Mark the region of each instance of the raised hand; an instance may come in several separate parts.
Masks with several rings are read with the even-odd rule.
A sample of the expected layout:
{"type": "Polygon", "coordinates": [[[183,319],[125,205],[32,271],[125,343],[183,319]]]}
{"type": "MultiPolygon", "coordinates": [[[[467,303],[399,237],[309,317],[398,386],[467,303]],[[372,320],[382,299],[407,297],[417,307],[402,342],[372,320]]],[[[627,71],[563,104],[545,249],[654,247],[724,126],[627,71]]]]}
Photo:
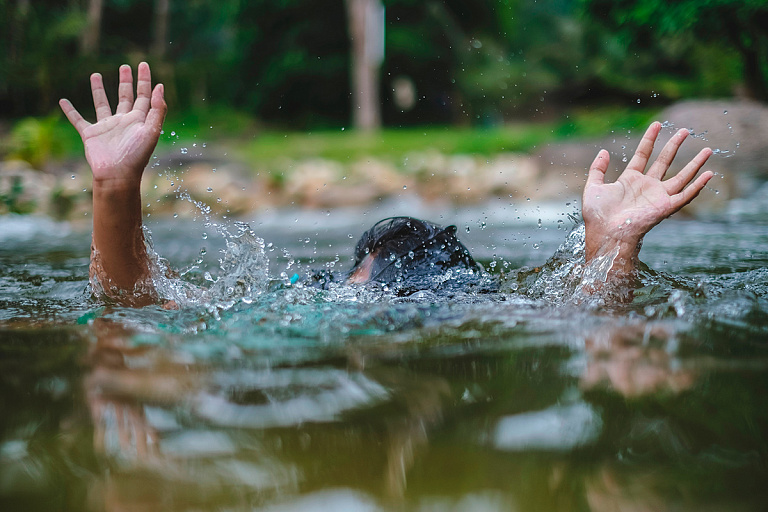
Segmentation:
{"type": "Polygon", "coordinates": [[[90,80],[97,120],[95,124],[88,123],[68,100],[61,99],[60,106],[83,140],[86,157],[93,174],[93,239],[91,261],[91,279],[94,291],[103,290],[103,295],[124,305],[140,306],[154,303],[157,299],[151,276],[150,265],[142,232],[140,189],[142,175],[157,144],[167,108],[163,96],[163,86],[159,83],[152,91],[149,64],[141,63],[138,68],[136,96],[134,101],[132,72],[130,66],[122,65],[119,71],[118,103],[114,115],[109,104],[100,74],[92,74],[90,80]]]}
{"type": "Polygon", "coordinates": [[[119,72],[118,103],[115,113],[112,113],[103,84],[101,75],[97,73],[91,75],[90,80],[97,121],[95,124],[88,123],[67,99],[62,99],[59,103],[67,118],[79,133],[84,143],[86,158],[92,169],[94,181],[119,180],[135,185],[139,183],[144,169],[147,165],[157,143],[167,108],[163,96],[164,90],[162,84],[157,84],[152,91],[150,69],[147,63],[142,62],[138,67],[138,80],[134,102],[133,81],[131,66],[125,65],[121,66],[119,72]]]}
{"type": "Polygon", "coordinates": [[[711,149],[705,148],[678,173],[667,181],[662,181],[682,143],[690,132],[684,129],[677,132],[664,147],[656,161],[644,172],[662,126],[657,121],[648,128],[631,160],[616,182],[608,184],[603,182],[609,162],[609,153],[605,150],[601,150],[591,166],[584,191],[582,214],[585,222],[586,238],[586,258],[589,263],[595,257],[619,251],[612,268],[612,272],[628,272],[633,270],[643,236],[656,225],[692,201],[714,174],[708,170],[694,180],[697,173],[712,154],[711,149]]]}

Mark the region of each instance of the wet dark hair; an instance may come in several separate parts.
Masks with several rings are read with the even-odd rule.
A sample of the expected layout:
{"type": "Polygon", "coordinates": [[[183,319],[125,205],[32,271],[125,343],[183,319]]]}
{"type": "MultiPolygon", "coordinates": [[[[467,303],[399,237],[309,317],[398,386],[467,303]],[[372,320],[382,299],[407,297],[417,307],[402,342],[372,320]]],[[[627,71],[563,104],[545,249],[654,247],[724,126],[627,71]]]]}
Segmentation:
{"type": "Polygon", "coordinates": [[[387,283],[401,282],[443,273],[448,269],[457,268],[480,270],[467,248],[456,238],[456,226],[452,225],[444,228],[436,224],[409,217],[392,217],[380,221],[362,235],[355,248],[355,262],[352,274],[368,255],[373,255],[369,280],[387,283]]]}

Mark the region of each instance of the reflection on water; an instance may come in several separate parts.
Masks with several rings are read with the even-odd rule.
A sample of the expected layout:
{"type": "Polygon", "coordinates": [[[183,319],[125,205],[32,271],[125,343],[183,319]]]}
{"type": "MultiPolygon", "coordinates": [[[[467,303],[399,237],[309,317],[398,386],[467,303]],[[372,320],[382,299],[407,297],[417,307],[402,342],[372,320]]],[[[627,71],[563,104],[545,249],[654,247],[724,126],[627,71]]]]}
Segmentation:
{"type": "Polygon", "coordinates": [[[282,229],[263,225],[258,238],[233,226],[230,239],[206,239],[207,256],[201,258],[201,226],[170,230],[160,223],[153,227],[159,250],[195,284],[217,281],[217,296],[235,297],[212,306],[196,296],[182,310],[111,308],[94,302],[87,293],[88,231],[12,216],[0,221],[0,318],[0,510],[386,510],[761,510],[768,501],[768,414],[764,402],[768,386],[768,223],[742,205],[719,218],[664,223],[647,238],[642,256],[649,265],[630,303],[601,309],[552,300],[551,274],[535,271],[566,237],[563,229],[500,223],[461,237],[486,266],[504,274],[501,294],[433,290],[402,298],[382,289],[340,288],[324,292],[289,284],[279,275],[331,264],[346,268],[352,243],[344,223],[321,232],[315,225],[288,237],[282,229]],[[236,276],[238,262],[225,257],[245,250],[247,258],[270,257],[270,275],[224,282],[216,271],[220,257],[236,276]]]}

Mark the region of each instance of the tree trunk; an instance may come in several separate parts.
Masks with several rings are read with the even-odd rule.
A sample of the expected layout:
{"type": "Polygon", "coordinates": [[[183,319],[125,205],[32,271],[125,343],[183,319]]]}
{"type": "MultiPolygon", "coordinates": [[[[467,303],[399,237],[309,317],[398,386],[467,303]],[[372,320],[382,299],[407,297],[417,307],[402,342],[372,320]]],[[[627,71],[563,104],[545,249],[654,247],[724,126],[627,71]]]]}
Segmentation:
{"type": "Polygon", "coordinates": [[[11,14],[13,22],[9,25],[9,61],[15,64],[21,60],[24,30],[26,30],[26,23],[30,8],[30,0],[18,0],[15,11],[12,11],[10,7],[7,12],[11,14]]]}
{"type": "Polygon", "coordinates": [[[761,30],[747,30],[740,24],[732,20],[726,20],[727,37],[740,54],[744,69],[744,84],[748,97],[764,101],[768,99],[768,76],[763,70],[763,61],[760,55],[768,52],[761,30]]]}
{"type": "Polygon", "coordinates": [[[754,99],[762,100],[766,100],[766,83],[761,68],[761,63],[759,58],[759,54],[753,47],[741,53],[744,64],[744,76],[745,84],[749,96],[754,99]]]}
{"type": "Polygon", "coordinates": [[[98,54],[100,37],[103,6],[103,0],[89,0],[87,16],[87,24],[85,30],[82,35],[81,44],[81,51],[83,55],[98,54]]]}
{"type": "Polygon", "coordinates": [[[168,43],[169,6],[170,0],[155,0],[154,23],[154,27],[153,40],[151,54],[158,59],[164,59],[168,43]]]}
{"type": "Polygon", "coordinates": [[[351,81],[353,124],[356,129],[367,132],[378,130],[381,125],[381,106],[379,96],[379,71],[383,56],[384,20],[384,10],[381,0],[346,0],[348,14],[349,34],[352,48],[351,61],[352,68],[351,81]]]}

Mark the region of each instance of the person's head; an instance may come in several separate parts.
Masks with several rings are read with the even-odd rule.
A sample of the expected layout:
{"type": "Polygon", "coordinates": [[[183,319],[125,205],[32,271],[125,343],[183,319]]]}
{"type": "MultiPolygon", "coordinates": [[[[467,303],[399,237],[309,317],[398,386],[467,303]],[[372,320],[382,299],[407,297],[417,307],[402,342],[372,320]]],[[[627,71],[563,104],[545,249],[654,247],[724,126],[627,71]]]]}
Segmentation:
{"type": "Polygon", "coordinates": [[[394,217],[381,220],[362,235],[355,248],[355,264],[347,279],[347,283],[362,283],[372,281],[387,283],[401,282],[408,278],[421,278],[444,273],[447,269],[456,268],[478,270],[479,268],[467,249],[456,237],[456,226],[451,225],[445,228],[432,223],[409,217],[394,217]]]}

